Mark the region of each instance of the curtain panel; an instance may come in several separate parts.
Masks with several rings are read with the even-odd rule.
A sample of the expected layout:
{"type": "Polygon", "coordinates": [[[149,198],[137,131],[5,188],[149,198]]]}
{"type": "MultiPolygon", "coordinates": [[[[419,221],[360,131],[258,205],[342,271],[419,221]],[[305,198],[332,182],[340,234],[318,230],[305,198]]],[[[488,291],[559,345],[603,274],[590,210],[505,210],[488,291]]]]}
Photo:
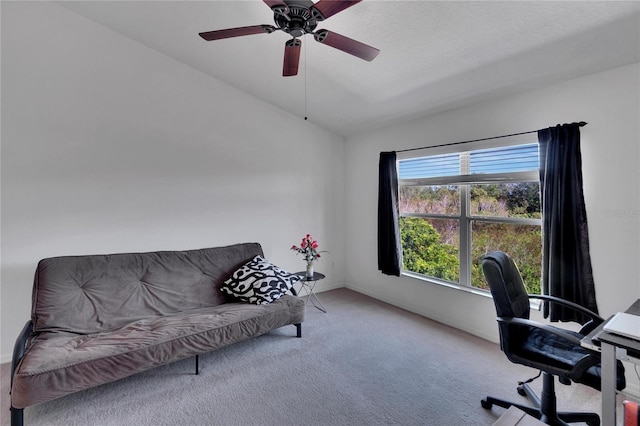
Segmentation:
{"type": "MultiPolygon", "coordinates": [[[[538,131],[540,154],[540,183],[543,223],[542,231],[543,239],[542,293],[562,298],[587,308],[598,313],[590,254],[586,209],[583,194],[583,181],[579,123],[571,123],[538,131]]],[[[553,304],[545,304],[544,315],[552,321],[576,321],[582,324],[589,319],[572,310],[553,304]]]]}
{"type": "Polygon", "coordinates": [[[379,163],[379,183],[378,206],[378,269],[383,273],[389,275],[400,276],[402,260],[399,225],[398,180],[396,166],[396,152],[381,152],[379,163]]]}

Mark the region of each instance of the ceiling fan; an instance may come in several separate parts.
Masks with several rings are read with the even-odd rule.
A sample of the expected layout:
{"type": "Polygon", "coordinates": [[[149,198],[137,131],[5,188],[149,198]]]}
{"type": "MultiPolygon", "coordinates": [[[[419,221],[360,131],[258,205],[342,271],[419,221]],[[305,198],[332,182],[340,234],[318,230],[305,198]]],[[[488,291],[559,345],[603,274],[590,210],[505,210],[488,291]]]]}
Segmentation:
{"type": "Polygon", "coordinates": [[[210,31],[198,33],[202,38],[208,41],[264,33],[271,33],[281,30],[294,37],[285,43],[283,70],[283,76],[297,76],[302,41],[298,38],[306,34],[313,34],[316,41],[368,61],[372,61],[378,54],[380,50],[337,33],[322,29],[315,31],[318,23],[360,2],[362,0],[320,0],[315,4],[310,0],[262,0],[274,11],[274,21],[276,26],[266,24],[210,31]]]}

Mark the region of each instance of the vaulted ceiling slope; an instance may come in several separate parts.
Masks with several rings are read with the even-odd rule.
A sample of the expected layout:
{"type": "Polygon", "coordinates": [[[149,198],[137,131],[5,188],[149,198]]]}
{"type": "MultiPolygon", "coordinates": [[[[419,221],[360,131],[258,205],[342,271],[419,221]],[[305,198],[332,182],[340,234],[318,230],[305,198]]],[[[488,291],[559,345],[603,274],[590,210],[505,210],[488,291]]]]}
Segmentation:
{"type": "Polygon", "coordinates": [[[374,61],[368,62],[316,42],[311,35],[303,35],[299,74],[294,77],[282,77],[283,44],[291,37],[281,31],[207,42],[198,36],[199,32],[235,27],[273,23],[273,13],[262,0],[238,1],[62,1],[57,3],[115,31],[286,111],[346,137],[375,128],[473,103],[532,89],[640,61],[640,1],[440,1],[364,0],[317,25],[375,47],[382,51],[374,61]]]}

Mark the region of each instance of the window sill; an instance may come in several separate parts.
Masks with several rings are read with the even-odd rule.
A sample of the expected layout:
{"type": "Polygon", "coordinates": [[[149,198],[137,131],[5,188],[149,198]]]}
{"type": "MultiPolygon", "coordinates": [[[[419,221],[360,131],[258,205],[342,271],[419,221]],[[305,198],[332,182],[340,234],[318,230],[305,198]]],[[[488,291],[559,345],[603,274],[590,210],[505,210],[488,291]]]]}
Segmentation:
{"type": "MultiPolygon", "coordinates": [[[[477,295],[487,298],[492,298],[491,292],[489,290],[477,289],[478,288],[464,286],[430,277],[409,271],[402,271],[401,275],[431,284],[445,287],[460,291],[477,295]]],[[[542,307],[542,302],[539,300],[530,300],[530,308],[533,310],[541,311],[542,307]]]]}
{"type": "Polygon", "coordinates": [[[472,287],[464,286],[450,282],[431,277],[408,271],[402,271],[401,275],[416,279],[425,282],[461,291],[468,293],[476,294],[481,296],[490,298],[492,297],[490,291],[486,290],[479,289],[472,287]]]}

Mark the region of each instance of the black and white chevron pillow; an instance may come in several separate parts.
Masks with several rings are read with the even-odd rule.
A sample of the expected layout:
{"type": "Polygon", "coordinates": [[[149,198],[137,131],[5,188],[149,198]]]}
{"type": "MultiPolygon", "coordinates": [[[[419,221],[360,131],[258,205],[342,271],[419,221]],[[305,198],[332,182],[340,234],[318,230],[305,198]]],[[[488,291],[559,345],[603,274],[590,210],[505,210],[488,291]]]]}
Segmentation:
{"type": "Polygon", "coordinates": [[[260,256],[255,256],[252,260],[245,264],[233,273],[229,279],[227,279],[221,287],[221,291],[242,301],[257,304],[263,304],[270,303],[278,299],[289,290],[300,280],[299,276],[288,272],[269,262],[260,256]]]}

